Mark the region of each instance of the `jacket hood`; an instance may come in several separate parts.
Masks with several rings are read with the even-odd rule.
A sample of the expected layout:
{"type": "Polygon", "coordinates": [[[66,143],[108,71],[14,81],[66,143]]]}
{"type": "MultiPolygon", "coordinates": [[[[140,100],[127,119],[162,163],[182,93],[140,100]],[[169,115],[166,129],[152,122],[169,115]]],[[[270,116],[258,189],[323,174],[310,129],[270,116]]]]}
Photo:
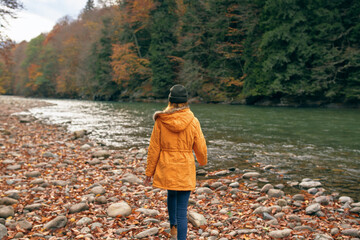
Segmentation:
{"type": "Polygon", "coordinates": [[[155,122],[158,119],[163,123],[166,128],[173,132],[180,132],[186,129],[193,120],[194,119],[194,115],[189,108],[190,107],[186,107],[182,108],[176,108],[169,111],[161,111],[155,112],[153,118],[155,122]]]}

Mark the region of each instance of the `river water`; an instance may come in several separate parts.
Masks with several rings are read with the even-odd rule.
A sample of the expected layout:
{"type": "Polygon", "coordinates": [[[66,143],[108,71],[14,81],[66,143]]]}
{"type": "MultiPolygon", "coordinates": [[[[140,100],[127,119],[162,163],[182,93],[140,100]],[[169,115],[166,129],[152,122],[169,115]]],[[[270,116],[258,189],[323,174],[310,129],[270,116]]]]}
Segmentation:
{"type": "MultiPolygon", "coordinates": [[[[323,184],[325,189],[360,200],[360,111],[356,109],[289,108],[282,108],[202,104],[192,104],[191,109],[200,121],[208,146],[209,163],[205,170],[214,170],[235,167],[242,169],[254,169],[255,165],[260,166],[273,165],[277,167],[275,173],[263,173],[265,177],[278,183],[282,181],[300,181],[304,178],[319,179],[323,184]]],[[[153,124],[152,116],[155,111],[165,108],[165,104],[155,103],[124,103],[69,100],[46,100],[56,105],[46,107],[30,109],[31,113],[48,123],[65,125],[71,131],[83,129],[91,132],[89,136],[93,140],[115,148],[144,148],[148,146],[153,124]]]]}

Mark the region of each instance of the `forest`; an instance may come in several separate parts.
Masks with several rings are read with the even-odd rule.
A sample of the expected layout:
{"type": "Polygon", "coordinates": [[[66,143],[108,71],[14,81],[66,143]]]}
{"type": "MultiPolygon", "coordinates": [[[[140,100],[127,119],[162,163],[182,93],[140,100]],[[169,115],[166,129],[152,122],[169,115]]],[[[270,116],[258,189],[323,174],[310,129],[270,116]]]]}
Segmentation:
{"type": "Polygon", "coordinates": [[[167,98],[169,88],[177,82],[186,86],[192,99],[199,102],[291,106],[322,106],[331,104],[360,105],[360,1],[356,0],[185,0],[123,0],[111,5],[95,6],[94,0],[88,0],[76,20],[64,15],[50,32],[41,34],[28,42],[15,43],[11,40],[2,38],[0,48],[0,94],[18,95],[30,97],[59,98],[69,98],[112,101],[147,101],[167,98]]]}

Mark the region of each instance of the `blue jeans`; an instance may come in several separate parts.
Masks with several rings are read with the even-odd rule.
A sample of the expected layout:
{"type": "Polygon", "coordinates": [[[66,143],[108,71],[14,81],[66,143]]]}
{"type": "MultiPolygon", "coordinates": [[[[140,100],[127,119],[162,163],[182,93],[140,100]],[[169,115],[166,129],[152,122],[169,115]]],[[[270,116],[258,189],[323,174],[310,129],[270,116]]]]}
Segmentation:
{"type": "Polygon", "coordinates": [[[168,190],[168,196],[167,201],[168,209],[170,224],[171,226],[176,225],[177,225],[178,236],[177,240],[186,240],[187,232],[187,209],[190,193],[190,191],[178,191],[168,190]]]}

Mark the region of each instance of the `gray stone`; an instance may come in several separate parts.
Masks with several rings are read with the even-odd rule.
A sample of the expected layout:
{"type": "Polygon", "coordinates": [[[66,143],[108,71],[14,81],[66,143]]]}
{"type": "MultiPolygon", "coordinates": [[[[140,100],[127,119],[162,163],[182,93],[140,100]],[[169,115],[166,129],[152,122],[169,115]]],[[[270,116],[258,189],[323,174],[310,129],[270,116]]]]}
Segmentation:
{"type": "Polygon", "coordinates": [[[260,206],[256,208],[253,212],[253,214],[263,214],[265,212],[270,213],[271,209],[267,207],[263,206],[260,206]]]}
{"type": "Polygon", "coordinates": [[[245,234],[258,233],[258,230],[256,229],[240,229],[236,231],[238,233],[236,234],[242,235],[240,234],[245,234]]]}
{"type": "Polygon", "coordinates": [[[359,237],[360,237],[360,230],[358,229],[352,228],[350,229],[346,229],[342,231],[342,234],[346,236],[359,237]]]}
{"type": "Polygon", "coordinates": [[[320,191],[316,188],[311,188],[307,190],[308,193],[314,195],[318,193],[320,191]]]}
{"type": "Polygon", "coordinates": [[[24,209],[30,211],[37,210],[41,209],[42,205],[43,204],[35,203],[37,204],[33,204],[25,206],[24,209]]]}
{"type": "Polygon", "coordinates": [[[0,198],[0,205],[11,205],[16,204],[19,202],[15,199],[7,197],[2,197],[4,198],[0,198]]]}
{"type": "Polygon", "coordinates": [[[29,183],[35,185],[40,185],[44,183],[45,182],[44,179],[40,178],[38,178],[33,180],[29,183]]]}
{"type": "MultiPolygon", "coordinates": [[[[219,187],[223,186],[223,183],[219,182],[215,182],[210,185],[210,188],[215,189],[219,188],[219,187]]],[[[204,185],[204,186],[201,187],[209,187],[207,184],[207,186],[204,185]]]]}
{"type": "Polygon", "coordinates": [[[141,232],[138,234],[134,236],[139,239],[144,238],[148,238],[146,237],[152,236],[157,234],[159,230],[157,227],[152,227],[154,228],[151,228],[142,232],[141,232]]]}
{"type": "Polygon", "coordinates": [[[160,222],[160,220],[153,218],[148,218],[144,220],[143,223],[147,224],[151,223],[155,223],[159,224],[160,222]]]}
{"type": "Polygon", "coordinates": [[[326,234],[316,234],[314,238],[314,240],[332,240],[334,239],[330,236],[326,234]]]}
{"type": "Polygon", "coordinates": [[[305,196],[302,194],[298,194],[294,195],[292,199],[295,201],[304,201],[305,200],[305,196]]]}
{"type": "Polygon", "coordinates": [[[81,146],[80,149],[80,150],[85,151],[92,149],[91,148],[91,146],[87,144],[85,144],[81,146]]]}
{"type": "Polygon", "coordinates": [[[75,213],[81,212],[84,211],[89,210],[89,206],[85,203],[79,203],[77,204],[76,204],[70,207],[69,212],[70,214],[75,213]]]}
{"type": "Polygon", "coordinates": [[[297,226],[293,228],[295,229],[294,230],[298,231],[302,231],[306,230],[307,231],[311,231],[311,232],[315,230],[309,226],[297,226]]]}
{"type": "Polygon", "coordinates": [[[25,176],[28,178],[38,177],[42,174],[38,171],[31,171],[33,172],[29,172],[25,173],[25,176]]]}
{"type": "Polygon", "coordinates": [[[55,186],[59,186],[64,187],[69,184],[67,183],[69,182],[62,180],[56,180],[51,183],[55,186]]]}
{"type": "Polygon", "coordinates": [[[292,231],[291,229],[285,229],[281,230],[277,230],[269,232],[269,235],[273,238],[284,238],[290,236],[290,235],[292,231]]]}
{"type": "Polygon", "coordinates": [[[337,227],[333,228],[332,228],[330,232],[331,235],[337,235],[339,232],[339,228],[335,228],[337,227]]]}
{"type": "Polygon", "coordinates": [[[156,216],[160,214],[158,210],[146,209],[144,208],[140,208],[134,211],[139,212],[140,212],[148,216],[156,216]]]}
{"type": "Polygon", "coordinates": [[[5,168],[8,170],[17,170],[21,169],[21,165],[16,164],[14,165],[10,165],[5,168]]]}
{"type": "Polygon", "coordinates": [[[108,202],[105,196],[100,196],[95,198],[95,202],[99,204],[106,204],[108,202]]]}
{"type": "Polygon", "coordinates": [[[122,201],[122,202],[115,203],[110,205],[107,210],[107,214],[111,217],[115,217],[120,216],[125,217],[130,215],[131,213],[131,208],[126,202],[122,201]]]}
{"type": "Polygon", "coordinates": [[[266,212],[263,212],[263,219],[266,220],[272,220],[277,219],[275,217],[266,212]]]}
{"type": "Polygon", "coordinates": [[[193,211],[189,211],[188,215],[188,219],[191,224],[195,227],[199,227],[203,225],[206,225],[207,223],[207,221],[205,217],[201,214],[197,213],[193,211]]]}
{"type": "Polygon", "coordinates": [[[97,228],[102,228],[103,224],[98,222],[94,222],[96,223],[92,223],[90,226],[91,230],[95,230],[97,228]]]}
{"type": "Polygon", "coordinates": [[[284,212],[280,212],[276,214],[273,216],[277,219],[282,219],[285,215],[285,213],[284,212]]]}
{"type": "Polygon", "coordinates": [[[260,191],[260,192],[265,193],[267,193],[269,190],[274,188],[272,184],[265,184],[260,191]]]}
{"type": "Polygon", "coordinates": [[[42,156],[46,158],[56,158],[57,156],[57,155],[50,152],[45,152],[45,154],[44,152],[42,156]]]}
{"type": "Polygon", "coordinates": [[[258,178],[260,175],[260,173],[256,172],[246,172],[248,173],[244,173],[242,177],[243,179],[258,178]]]}
{"type": "Polygon", "coordinates": [[[309,215],[314,214],[319,211],[321,210],[321,205],[318,203],[314,203],[316,204],[312,204],[305,209],[306,213],[307,214],[309,215]]]}
{"type": "Polygon", "coordinates": [[[86,130],[76,130],[78,131],[74,131],[73,134],[73,135],[75,139],[82,138],[86,135],[86,130]]]}
{"type": "Polygon", "coordinates": [[[284,196],[285,195],[283,191],[278,189],[269,189],[267,193],[267,195],[271,198],[280,198],[284,196]]]}
{"type": "MultiPolygon", "coordinates": [[[[83,227],[80,231],[81,233],[86,234],[91,232],[90,228],[86,227],[83,227]]],[[[90,239],[92,239],[91,237],[90,239]]]]}
{"type": "Polygon", "coordinates": [[[223,170],[218,172],[217,173],[216,171],[215,176],[224,176],[230,173],[229,172],[228,170],[223,170]]]}
{"type": "Polygon", "coordinates": [[[202,194],[212,194],[213,192],[210,188],[206,187],[200,187],[196,189],[195,193],[199,195],[202,194]]]}
{"type": "Polygon", "coordinates": [[[267,196],[263,196],[258,198],[255,200],[258,202],[263,202],[269,199],[269,197],[267,196]]]}
{"type": "Polygon", "coordinates": [[[17,222],[17,223],[21,229],[27,230],[31,230],[33,226],[32,225],[31,223],[24,219],[21,220],[17,222]]]}
{"type": "Polygon", "coordinates": [[[107,158],[112,154],[108,151],[104,150],[100,150],[95,152],[91,155],[96,158],[102,158],[100,157],[107,158]]]}
{"type": "Polygon", "coordinates": [[[356,207],[349,210],[351,213],[360,213],[360,207],[356,207]]]}
{"type": "Polygon", "coordinates": [[[90,218],[88,217],[84,217],[80,219],[76,224],[78,226],[88,225],[89,224],[93,222],[94,221],[90,218]]]}
{"type": "Polygon", "coordinates": [[[7,236],[7,229],[4,225],[0,224],[0,239],[2,239],[7,236]]]}
{"type": "Polygon", "coordinates": [[[287,205],[287,201],[284,199],[279,199],[277,202],[278,205],[282,207],[288,206],[287,205]]]}
{"type": "Polygon", "coordinates": [[[329,197],[325,196],[318,196],[320,197],[316,197],[314,200],[315,202],[323,205],[328,205],[330,201],[329,197]]]}
{"type": "Polygon", "coordinates": [[[52,230],[64,227],[67,223],[67,218],[64,216],[59,216],[55,218],[49,222],[44,225],[44,228],[48,230],[52,230]]]}
{"type": "Polygon", "coordinates": [[[300,183],[299,186],[306,189],[319,187],[323,185],[320,182],[316,181],[308,181],[304,182],[304,181],[300,183]]]}
{"type": "Polygon", "coordinates": [[[229,187],[233,188],[237,188],[241,185],[237,182],[235,182],[230,184],[229,183],[229,187]]]}
{"type": "Polygon", "coordinates": [[[17,190],[8,190],[10,191],[6,191],[5,194],[6,196],[14,199],[18,199],[16,200],[20,199],[20,195],[18,194],[21,193],[17,190]]]}
{"type": "Polygon", "coordinates": [[[5,206],[1,207],[0,205],[0,218],[5,218],[5,219],[11,216],[12,218],[14,215],[14,208],[11,206],[5,206]]]}
{"type": "Polygon", "coordinates": [[[125,173],[127,174],[124,174],[123,178],[120,179],[121,181],[130,183],[134,184],[135,183],[139,184],[142,183],[142,180],[140,179],[135,175],[130,173],[125,173]]]}
{"type": "Polygon", "coordinates": [[[301,218],[297,215],[288,215],[287,218],[289,221],[294,221],[301,222],[301,218]]]}
{"type": "Polygon", "coordinates": [[[341,204],[350,203],[350,204],[354,202],[353,199],[347,196],[343,196],[339,198],[339,201],[341,204]]]}
{"type": "Polygon", "coordinates": [[[24,233],[20,232],[19,232],[15,234],[14,239],[19,239],[24,237],[25,236],[24,233]]]}
{"type": "Polygon", "coordinates": [[[106,190],[101,186],[97,186],[91,189],[91,193],[95,194],[96,195],[102,195],[106,193],[106,190]]]}

